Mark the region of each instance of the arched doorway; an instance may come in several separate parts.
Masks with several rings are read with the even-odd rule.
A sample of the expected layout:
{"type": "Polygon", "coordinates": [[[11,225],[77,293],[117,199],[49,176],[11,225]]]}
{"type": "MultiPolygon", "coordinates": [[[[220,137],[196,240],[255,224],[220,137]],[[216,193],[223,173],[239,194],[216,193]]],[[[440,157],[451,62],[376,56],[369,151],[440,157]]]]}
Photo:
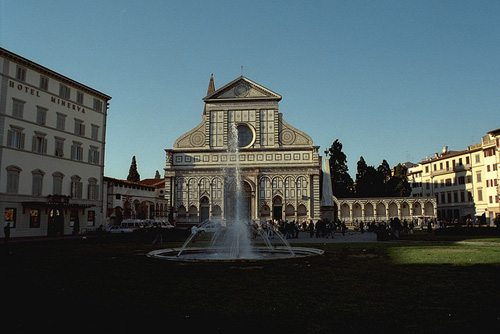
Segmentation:
{"type": "Polygon", "coordinates": [[[200,199],[200,222],[203,222],[209,219],[210,212],[209,199],[205,196],[200,199]]]}
{"type": "Polygon", "coordinates": [[[414,202],[414,206],[413,215],[416,216],[421,216],[422,214],[422,208],[420,204],[421,203],[416,202],[415,204],[414,202]]]}
{"type": "Polygon", "coordinates": [[[389,217],[394,218],[394,217],[398,217],[399,218],[398,212],[398,208],[396,204],[395,203],[391,203],[389,206],[389,217]]]}
{"type": "Polygon", "coordinates": [[[251,219],[251,204],[252,190],[251,186],[247,182],[243,182],[242,187],[241,193],[236,190],[236,185],[233,181],[227,185],[226,191],[225,212],[225,217],[230,220],[237,218],[242,219],[251,219]]]}
{"type": "Polygon", "coordinates": [[[304,221],[307,219],[307,209],[305,205],[304,204],[300,204],[298,207],[297,211],[297,215],[299,219],[299,220],[304,221]]]}
{"type": "Polygon", "coordinates": [[[268,220],[270,217],[271,213],[270,209],[268,205],[264,205],[261,207],[260,214],[262,219],[264,220],[268,220]]]}
{"type": "Polygon", "coordinates": [[[273,200],[273,219],[277,220],[281,220],[283,218],[282,211],[282,199],[278,196],[276,196],[273,200]]]}
{"type": "Polygon", "coordinates": [[[423,213],[427,216],[433,216],[434,214],[434,207],[432,203],[430,202],[426,202],[424,208],[425,212],[423,213]]]}
{"type": "Polygon", "coordinates": [[[62,211],[58,208],[53,208],[49,211],[48,218],[48,226],[47,235],[50,236],[60,236],[64,234],[64,216],[62,211]]]}
{"type": "Polygon", "coordinates": [[[294,220],[295,218],[295,208],[291,205],[290,204],[285,207],[285,218],[288,220],[294,220]]]}

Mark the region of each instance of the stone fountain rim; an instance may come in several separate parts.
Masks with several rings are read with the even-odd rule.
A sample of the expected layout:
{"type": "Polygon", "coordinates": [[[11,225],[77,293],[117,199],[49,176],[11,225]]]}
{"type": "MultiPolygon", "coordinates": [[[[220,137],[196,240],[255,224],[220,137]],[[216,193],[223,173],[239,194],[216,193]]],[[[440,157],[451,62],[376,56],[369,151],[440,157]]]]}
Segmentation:
{"type": "MultiPolygon", "coordinates": [[[[301,247],[292,247],[278,246],[270,250],[268,247],[253,247],[253,251],[261,252],[289,254],[290,248],[294,253],[294,257],[293,255],[276,258],[254,258],[232,259],[196,258],[177,257],[176,255],[182,248],[169,248],[154,250],[147,253],[147,257],[169,261],[190,262],[243,262],[272,261],[279,260],[294,259],[320,255],[324,254],[323,250],[315,248],[301,247]],[[170,255],[160,255],[166,253],[170,255]]],[[[184,249],[182,253],[206,253],[211,249],[204,247],[190,247],[184,249]]]]}

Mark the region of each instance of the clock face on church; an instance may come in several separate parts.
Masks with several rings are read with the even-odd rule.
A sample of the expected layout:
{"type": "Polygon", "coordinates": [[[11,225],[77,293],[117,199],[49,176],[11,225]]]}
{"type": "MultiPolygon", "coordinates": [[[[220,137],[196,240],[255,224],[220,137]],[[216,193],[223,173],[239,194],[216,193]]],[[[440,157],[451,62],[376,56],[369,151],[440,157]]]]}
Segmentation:
{"type": "Polygon", "coordinates": [[[248,125],[244,124],[239,124],[238,126],[237,124],[238,140],[238,145],[241,149],[242,148],[248,147],[252,145],[255,139],[255,134],[254,132],[248,125]]]}

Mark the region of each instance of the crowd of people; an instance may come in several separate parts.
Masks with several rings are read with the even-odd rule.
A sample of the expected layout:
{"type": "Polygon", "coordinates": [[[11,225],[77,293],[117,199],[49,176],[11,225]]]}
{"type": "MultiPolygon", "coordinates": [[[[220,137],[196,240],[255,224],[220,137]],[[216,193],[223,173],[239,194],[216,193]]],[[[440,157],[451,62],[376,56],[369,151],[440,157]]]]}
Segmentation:
{"type": "MultiPolygon", "coordinates": [[[[274,234],[274,229],[276,229],[285,236],[286,239],[299,238],[299,232],[307,232],[311,238],[334,238],[336,233],[341,233],[343,236],[349,229],[345,222],[340,220],[332,221],[326,219],[322,219],[315,222],[312,220],[308,221],[296,222],[292,220],[270,220],[263,224],[262,227],[271,239],[274,234]]],[[[406,219],[402,221],[396,217],[387,221],[377,222],[366,222],[355,220],[350,227],[352,231],[356,231],[361,233],[370,232],[377,233],[381,240],[392,238],[398,240],[401,234],[413,234],[414,229],[418,227],[426,229],[431,233],[433,229],[442,227],[443,223],[431,218],[426,218],[421,221],[413,220],[407,221],[406,219]]]]}

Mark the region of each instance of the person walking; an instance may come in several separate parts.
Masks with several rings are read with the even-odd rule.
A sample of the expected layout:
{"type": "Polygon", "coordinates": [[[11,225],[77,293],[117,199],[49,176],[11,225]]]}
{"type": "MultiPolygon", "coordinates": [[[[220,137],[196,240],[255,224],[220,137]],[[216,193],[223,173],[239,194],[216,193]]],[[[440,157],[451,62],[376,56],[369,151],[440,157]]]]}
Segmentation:
{"type": "Polygon", "coordinates": [[[342,220],[341,227],[341,231],[343,236],[345,236],[345,233],[347,229],[347,227],[344,220],[343,222],[342,220]]]}
{"type": "Polygon", "coordinates": [[[159,224],[155,224],[157,225],[153,228],[156,230],[156,236],[152,243],[152,244],[156,244],[157,243],[161,245],[163,241],[162,232],[161,226],[159,224]]]}
{"type": "Polygon", "coordinates": [[[4,227],[4,243],[7,244],[9,242],[11,229],[10,225],[10,221],[8,221],[4,227]]]}
{"type": "Polygon", "coordinates": [[[312,220],[310,220],[309,224],[308,228],[309,227],[310,238],[313,238],[314,234],[314,224],[312,220]]]}

